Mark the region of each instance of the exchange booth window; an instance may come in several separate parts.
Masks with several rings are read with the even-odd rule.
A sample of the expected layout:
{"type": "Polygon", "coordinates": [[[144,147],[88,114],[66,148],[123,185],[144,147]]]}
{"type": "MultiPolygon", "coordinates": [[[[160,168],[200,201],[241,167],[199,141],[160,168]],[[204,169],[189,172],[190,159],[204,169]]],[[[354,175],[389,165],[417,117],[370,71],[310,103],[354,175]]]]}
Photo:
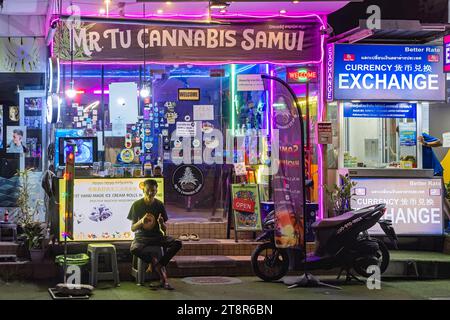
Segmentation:
{"type": "Polygon", "coordinates": [[[365,104],[345,103],[343,107],[344,118],[344,155],[343,164],[345,168],[353,167],[376,168],[417,168],[417,133],[416,108],[416,104],[373,104],[369,103],[365,104]]]}

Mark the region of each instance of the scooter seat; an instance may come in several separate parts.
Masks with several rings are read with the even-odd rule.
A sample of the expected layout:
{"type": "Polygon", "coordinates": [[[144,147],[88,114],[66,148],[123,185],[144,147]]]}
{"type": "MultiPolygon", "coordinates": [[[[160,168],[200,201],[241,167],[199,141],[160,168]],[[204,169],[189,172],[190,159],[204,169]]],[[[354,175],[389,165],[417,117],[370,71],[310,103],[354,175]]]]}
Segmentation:
{"type": "Polygon", "coordinates": [[[312,226],[315,229],[319,229],[330,228],[338,226],[345,223],[345,222],[349,221],[353,218],[355,217],[354,212],[348,212],[336,217],[323,219],[320,221],[313,223],[312,226]]]}
{"type": "Polygon", "coordinates": [[[339,216],[331,218],[327,218],[320,221],[312,224],[312,228],[317,230],[318,229],[332,228],[335,227],[345,224],[345,223],[350,221],[354,218],[358,216],[362,216],[374,210],[375,210],[373,205],[369,207],[363,208],[355,211],[351,211],[343,214],[339,216]]]}

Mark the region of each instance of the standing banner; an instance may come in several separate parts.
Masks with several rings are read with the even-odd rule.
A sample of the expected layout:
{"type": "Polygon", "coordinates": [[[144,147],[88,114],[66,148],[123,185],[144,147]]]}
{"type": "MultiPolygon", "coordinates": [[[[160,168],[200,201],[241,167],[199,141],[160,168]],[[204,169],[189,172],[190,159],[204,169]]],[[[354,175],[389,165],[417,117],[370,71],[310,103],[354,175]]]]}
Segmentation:
{"type": "Polygon", "coordinates": [[[236,231],[258,231],[262,230],[259,193],[258,186],[257,184],[248,184],[246,185],[236,184],[231,185],[232,191],[232,205],[236,231]]]}
{"type": "Polygon", "coordinates": [[[272,165],[273,175],[273,197],[276,215],[276,227],[275,236],[276,246],[280,248],[299,248],[303,249],[305,244],[304,213],[305,207],[304,184],[305,178],[303,146],[303,132],[300,120],[299,109],[297,105],[295,96],[288,86],[280,80],[263,76],[265,87],[269,89],[273,89],[274,112],[273,129],[278,130],[278,141],[275,134],[272,138],[272,149],[278,144],[279,150],[279,155],[278,160],[274,160],[278,165],[272,165]]]}
{"type": "Polygon", "coordinates": [[[320,62],[322,58],[321,36],[320,29],[323,23],[318,16],[311,15],[304,18],[299,18],[294,22],[283,20],[265,22],[213,24],[176,23],[172,22],[144,25],[91,21],[84,20],[80,24],[79,28],[69,29],[69,23],[62,23],[55,38],[54,55],[63,60],[70,60],[70,37],[73,30],[74,50],[74,61],[142,61],[144,44],[147,48],[146,59],[150,62],[218,62],[248,61],[288,63],[299,62],[320,62]]]}
{"type": "MultiPolygon", "coordinates": [[[[143,197],[143,182],[149,178],[118,178],[90,179],[74,179],[73,197],[74,201],[73,212],[73,241],[128,241],[133,240],[134,236],[130,229],[131,223],[127,218],[130,209],[133,203],[143,197]]],[[[60,180],[59,186],[60,220],[60,229],[65,230],[64,211],[66,199],[63,195],[67,192],[64,181],[60,180]]],[[[158,182],[158,191],[155,197],[164,203],[164,178],[150,178],[158,182]]]]}
{"type": "Polygon", "coordinates": [[[335,45],[334,88],[334,100],[362,100],[433,101],[445,101],[446,80],[443,71],[443,47],[418,45],[414,46],[396,45],[335,45]]]}

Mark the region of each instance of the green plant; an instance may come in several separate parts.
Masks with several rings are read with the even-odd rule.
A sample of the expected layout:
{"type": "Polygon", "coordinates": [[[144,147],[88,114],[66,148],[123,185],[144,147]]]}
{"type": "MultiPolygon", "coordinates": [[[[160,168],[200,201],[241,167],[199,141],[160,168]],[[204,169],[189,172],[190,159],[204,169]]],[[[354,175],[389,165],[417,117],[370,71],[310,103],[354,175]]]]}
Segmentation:
{"type": "Polygon", "coordinates": [[[446,184],[445,183],[446,192],[447,190],[446,195],[446,199],[450,201],[450,181],[446,184]]]}
{"type": "Polygon", "coordinates": [[[353,195],[352,190],[356,185],[357,183],[351,180],[348,176],[340,175],[341,185],[334,184],[330,189],[327,185],[325,188],[327,193],[333,206],[333,215],[340,215],[351,210],[351,203],[353,195]]]}
{"type": "Polygon", "coordinates": [[[44,236],[44,228],[41,222],[32,222],[22,226],[23,232],[24,233],[20,237],[24,240],[28,250],[37,249],[42,249],[42,244],[45,237],[44,236]]]}
{"type": "Polygon", "coordinates": [[[26,242],[25,243],[28,249],[37,249],[42,248],[42,242],[44,239],[44,227],[41,222],[36,221],[43,203],[42,200],[35,200],[32,206],[30,205],[31,199],[31,193],[33,186],[30,182],[30,177],[29,175],[32,170],[28,169],[24,171],[17,171],[20,178],[20,182],[18,190],[18,197],[16,202],[20,212],[18,222],[24,233],[19,237],[26,242]]]}

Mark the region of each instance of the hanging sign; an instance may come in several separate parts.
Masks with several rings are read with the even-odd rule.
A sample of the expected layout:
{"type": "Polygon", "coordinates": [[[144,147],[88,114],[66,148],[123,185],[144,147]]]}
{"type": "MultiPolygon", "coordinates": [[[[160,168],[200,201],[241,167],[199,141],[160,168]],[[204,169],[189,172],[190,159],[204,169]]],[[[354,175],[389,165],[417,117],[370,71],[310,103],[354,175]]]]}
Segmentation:
{"type": "Polygon", "coordinates": [[[318,122],[317,125],[317,130],[318,144],[332,144],[332,123],[330,122],[318,122]]]}
{"type": "Polygon", "coordinates": [[[334,44],[329,44],[328,46],[327,44],[326,63],[326,98],[328,102],[330,102],[334,100],[334,51],[334,44]]]}
{"type": "Polygon", "coordinates": [[[200,99],[200,89],[178,89],[178,100],[181,101],[199,101],[200,99]]]}
{"type": "MultiPolygon", "coordinates": [[[[215,24],[201,24],[177,22],[167,22],[163,24],[149,24],[145,26],[141,24],[109,23],[92,22],[86,18],[82,20],[80,27],[73,30],[75,44],[74,51],[74,60],[87,62],[92,61],[142,61],[142,53],[145,43],[147,50],[147,59],[151,62],[222,62],[226,63],[239,62],[313,62],[318,63],[322,60],[321,40],[322,36],[320,30],[323,24],[319,17],[310,15],[304,18],[299,17],[293,22],[278,20],[258,22],[215,24]]],[[[70,33],[68,23],[63,23],[55,36],[54,55],[59,57],[63,60],[70,60],[70,33]]]]}
{"type": "Polygon", "coordinates": [[[249,184],[245,185],[237,184],[232,185],[233,212],[235,221],[235,227],[237,231],[258,231],[262,229],[260,209],[259,193],[257,184],[249,184]]]}
{"type": "Polygon", "coordinates": [[[432,46],[376,45],[335,45],[334,90],[334,100],[396,100],[445,101],[445,78],[442,67],[443,59],[443,48],[439,46],[432,46]]]}
{"type": "Polygon", "coordinates": [[[245,74],[243,75],[237,75],[237,91],[264,91],[264,87],[262,79],[260,74],[245,74]]]}
{"type": "Polygon", "coordinates": [[[224,77],[225,75],[225,69],[210,69],[210,77],[224,77]]]}
{"type": "Polygon", "coordinates": [[[408,103],[344,103],[344,117],[349,118],[385,118],[416,119],[416,113],[417,105],[408,103]]]}
{"type": "Polygon", "coordinates": [[[286,73],[287,82],[290,83],[316,83],[318,82],[318,75],[317,68],[313,67],[288,67],[286,73]]]}

